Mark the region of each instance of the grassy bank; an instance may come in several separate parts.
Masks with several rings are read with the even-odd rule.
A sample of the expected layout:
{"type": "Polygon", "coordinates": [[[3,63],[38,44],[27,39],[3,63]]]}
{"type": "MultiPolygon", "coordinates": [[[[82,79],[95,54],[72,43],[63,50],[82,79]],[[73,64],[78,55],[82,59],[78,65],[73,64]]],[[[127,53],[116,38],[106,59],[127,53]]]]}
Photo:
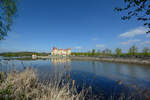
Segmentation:
{"type": "Polygon", "coordinates": [[[129,58],[131,57],[127,58],[123,58],[119,57],[118,58],[114,57],[95,57],[81,56],[72,56],[69,58],[76,60],[90,60],[101,61],[112,62],[123,63],[134,64],[149,65],[150,65],[150,59],[136,58],[129,58]]]}

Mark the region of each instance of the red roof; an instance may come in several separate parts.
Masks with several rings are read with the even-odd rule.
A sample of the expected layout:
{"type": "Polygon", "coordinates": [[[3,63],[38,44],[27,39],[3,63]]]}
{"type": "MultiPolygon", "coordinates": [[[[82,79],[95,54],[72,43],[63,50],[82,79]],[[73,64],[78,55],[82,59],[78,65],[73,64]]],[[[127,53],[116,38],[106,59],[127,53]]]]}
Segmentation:
{"type": "MultiPolygon", "coordinates": [[[[55,50],[59,50],[54,46],[52,50],[52,51],[55,50]]],[[[67,51],[72,49],[70,48],[66,49],[63,50],[66,51],[67,51]]],[[[62,48],[58,49],[62,51],[63,49],[62,48]]]]}
{"type": "Polygon", "coordinates": [[[53,47],[53,50],[57,50],[57,48],[55,47],[53,47]]]}

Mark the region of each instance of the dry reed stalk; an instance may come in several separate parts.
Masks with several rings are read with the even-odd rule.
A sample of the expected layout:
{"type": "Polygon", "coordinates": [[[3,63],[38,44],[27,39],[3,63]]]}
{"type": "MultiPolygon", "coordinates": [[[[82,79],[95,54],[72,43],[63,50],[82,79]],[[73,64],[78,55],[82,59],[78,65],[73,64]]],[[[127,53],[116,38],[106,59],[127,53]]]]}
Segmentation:
{"type": "Polygon", "coordinates": [[[56,79],[57,80],[53,79],[51,80],[45,85],[43,84],[38,82],[38,77],[37,79],[36,71],[31,69],[27,69],[23,72],[17,73],[12,72],[7,74],[7,78],[0,84],[0,100],[6,100],[4,99],[13,100],[84,100],[84,95],[83,90],[81,93],[73,92],[77,89],[70,89],[70,84],[68,83],[63,83],[62,87],[61,85],[60,87],[60,82],[64,82],[59,80],[58,79],[60,78],[56,79]]]}

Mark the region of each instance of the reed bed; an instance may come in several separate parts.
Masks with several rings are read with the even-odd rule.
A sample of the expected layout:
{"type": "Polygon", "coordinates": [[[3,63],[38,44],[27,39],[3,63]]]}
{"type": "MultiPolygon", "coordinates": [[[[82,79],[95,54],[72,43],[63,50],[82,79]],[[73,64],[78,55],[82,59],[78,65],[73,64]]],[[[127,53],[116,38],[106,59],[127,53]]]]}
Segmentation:
{"type": "Polygon", "coordinates": [[[0,93],[0,100],[82,100],[86,99],[84,97],[85,92],[84,94],[82,90],[79,94],[76,90],[76,87],[74,86],[73,85],[75,82],[76,81],[72,81],[72,83],[66,82],[58,80],[59,79],[54,80],[50,80],[45,84],[39,82],[36,73],[36,71],[32,69],[27,69],[22,72],[15,72],[17,71],[11,72],[6,75],[5,74],[1,72],[1,76],[0,93]],[[72,88],[71,85],[71,83],[72,84],[72,88]]]}

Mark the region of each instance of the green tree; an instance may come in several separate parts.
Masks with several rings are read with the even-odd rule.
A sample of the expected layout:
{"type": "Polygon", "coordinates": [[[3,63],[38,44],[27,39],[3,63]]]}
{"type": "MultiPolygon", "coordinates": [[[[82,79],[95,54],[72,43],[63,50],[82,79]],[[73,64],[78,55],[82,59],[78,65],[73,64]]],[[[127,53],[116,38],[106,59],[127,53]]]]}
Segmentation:
{"type": "Polygon", "coordinates": [[[19,0],[0,0],[0,40],[4,39],[4,38],[7,34],[9,30],[10,32],[10,28],[13,22],[13,18],[15,14],[17,11],[17,1],[19,0]]]}
{"type": "Polygon", "coordinates": [[[91,57],[91,53],[89,49],[87,53],[89,57],[90,55],[91,57]]]}
{"type": "Polygon", "coordinates": [[[120,12],[124,11],[126,14],[121,17],[122,20],[128,20],[132,18],[133,17],[137,19],[138,21],[142,21],[143,22],[145,26],[149,28],[149,31],[146,33],[150,33],[150,0],[124,0],[124,1],[126,5],[124,8],[117,7],[116,6],[115,11],[119,11],[120,12]]]}
{"type": "Polygon", "coordinates": [[[100,56],[101,52],[98,48],[96,55],[99,56],[100,56]]]}
{"type": "Polygon", "coordinates": [[[115,52],[117,56],[120,56],[122,54],[122,50],[120,48],[116,48],[115,52]]]}
{"type": "Polygon", "coordinates": [[[95,51],[97,50],[93,49],[92,50],[92,56],[96,55],[95,54],[95,51]]]}
{"type": "Polygon", "coordinates": [[[129,55],[132,55],[133,56],[137,54],[138,50],[138,49],[134,44],[129,50],[129,55]]]}
{"type": "Polygon", "coordinates": [[[144,47],[142,51],[144,56],[148,56],[149,52],[150,54],[150,49],[147,47],[145,47],[145,49],[144,47]]]}
{"type": "Polygon", "coordinates": [[[112,54],[112,51],[110,49],[106,48],[107,49],[103,50],[103,55],[107,55],[107,56],[112,54]]]}

